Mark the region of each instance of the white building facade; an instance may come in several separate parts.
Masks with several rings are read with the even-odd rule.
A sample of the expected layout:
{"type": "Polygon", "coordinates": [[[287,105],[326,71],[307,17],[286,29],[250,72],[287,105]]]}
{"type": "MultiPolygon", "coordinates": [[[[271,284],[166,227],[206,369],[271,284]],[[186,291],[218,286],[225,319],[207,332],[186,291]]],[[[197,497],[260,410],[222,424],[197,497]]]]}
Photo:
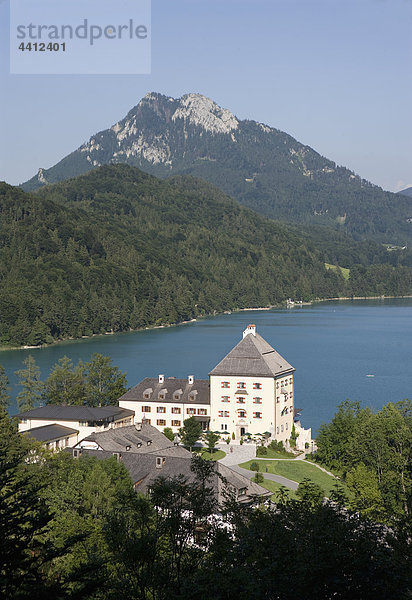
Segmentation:
{"type": "Polygon", "coordinates": [[[273,439],[284,442],[290,438],[294,420],[294,368],[257,333],[255,325],[249,325],[243,333],[243,338],[233,349],[210,373],[210,430],[233,434],[238,439],[247,434],[270,433],[273,439]]]}

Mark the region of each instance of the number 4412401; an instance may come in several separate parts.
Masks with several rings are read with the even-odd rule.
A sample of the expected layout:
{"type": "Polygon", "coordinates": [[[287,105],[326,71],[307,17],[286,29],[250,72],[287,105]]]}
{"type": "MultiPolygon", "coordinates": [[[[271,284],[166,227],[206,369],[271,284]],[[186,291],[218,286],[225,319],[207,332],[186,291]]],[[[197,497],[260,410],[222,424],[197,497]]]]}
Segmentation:
{"type": "Polygon", "coordinates": [[[44,42],[37,43],[39,42],[30,43],[32,42],[25,43],[23,42],[19,45],[18,49],[22,51],[38,51],[42,52],[49,51],[66,51],[66,46],[65,42],[61,43],[56,42],[52,43],[51,42],[47,44],[44,42]]]}

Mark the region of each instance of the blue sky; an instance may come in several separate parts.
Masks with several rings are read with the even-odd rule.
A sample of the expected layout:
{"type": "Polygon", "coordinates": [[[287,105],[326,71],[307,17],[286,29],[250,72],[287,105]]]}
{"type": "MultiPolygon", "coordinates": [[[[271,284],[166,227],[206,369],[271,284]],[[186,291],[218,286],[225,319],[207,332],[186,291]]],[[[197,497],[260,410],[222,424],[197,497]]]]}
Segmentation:
{"type": "Polygon", "coordinates": [[[39,167],[50,167],[98,131],[109,127],[124,116],[149,91],[157,91],[176,97],[189,92],[202,92],[241,118],[252,118],[285,131],[322,154],[386,189],[395,191],[412,184],[412,0],[152,0],[152,67],[150,75],[9,75],[9,0],[0,0],[0,40],[1,116],[0,179],[12,184],[22,183],[36,173],[39,167]]]}

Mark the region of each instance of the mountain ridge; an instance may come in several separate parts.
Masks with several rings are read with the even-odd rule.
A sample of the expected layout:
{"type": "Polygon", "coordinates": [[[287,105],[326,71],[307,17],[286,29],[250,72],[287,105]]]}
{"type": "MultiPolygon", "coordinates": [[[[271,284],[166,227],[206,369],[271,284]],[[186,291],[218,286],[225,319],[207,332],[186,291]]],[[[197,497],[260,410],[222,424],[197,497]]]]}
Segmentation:
{"type": "Polygon", "coordinates": [[[28,191],[81,174],[104,164],[125,163],[162,178],[175,174],[190,174],[204,179],[217,186],[244,205],[268,217],[307,224],[325,225],[346,231],[358,239],[372,239],[387,243],[398,242],[403,245],[412,239],[412,202],[406,197],[384,191],[349,170],[322,156],[309,146],[302,144],[286,133],[253,120],[240,120],[227,110],[200,94],[187,94],[178,99],[150,92],[118,122],[90,137],[88,141],[49,169],[40,169],[38,174],[21,187],[28,191]]]}

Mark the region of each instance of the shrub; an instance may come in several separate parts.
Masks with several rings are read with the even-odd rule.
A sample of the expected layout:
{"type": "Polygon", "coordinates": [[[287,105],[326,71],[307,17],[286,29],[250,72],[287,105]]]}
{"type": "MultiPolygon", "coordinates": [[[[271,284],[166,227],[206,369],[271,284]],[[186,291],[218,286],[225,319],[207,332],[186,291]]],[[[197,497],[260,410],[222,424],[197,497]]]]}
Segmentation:
{"type": "Polygon", "coordinates": [[[250,469],[254,471],[258,472],[260,467],[259,468],[259,463],[257,462],[252,462],[250,466],[250,469]]]}
{"type": "Polygon", "coordinates": [[[262,483],[263,483],[264,479],[263,475],[259,472],[257,472],[253,479],[254,482],[259,484],[262,483]]]}
{"type": "Polygon", "coordinates": [[[263,456],[267,455],[267,448],[264,446],[259,446],[256,451],[256,455],[259,456],[263,456]]]}

